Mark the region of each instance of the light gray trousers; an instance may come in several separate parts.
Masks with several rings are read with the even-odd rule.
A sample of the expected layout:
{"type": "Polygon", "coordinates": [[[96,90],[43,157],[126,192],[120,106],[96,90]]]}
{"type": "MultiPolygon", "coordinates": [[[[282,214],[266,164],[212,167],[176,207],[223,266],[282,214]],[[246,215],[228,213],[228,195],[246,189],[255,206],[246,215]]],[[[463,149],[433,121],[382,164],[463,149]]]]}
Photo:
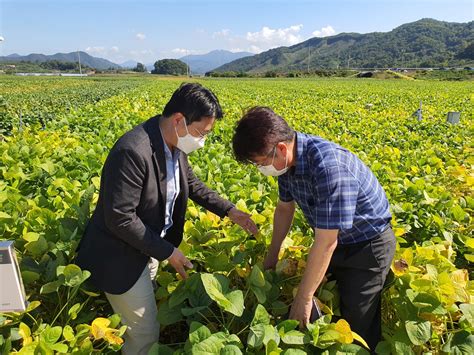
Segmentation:
{"type": "Polygon", "coordinates": [[[120,314],[122,324],[127,326],[127,330],[124,335],[124,344],[122,348],[122,354],[127,355],[146,355],[153,343],[158,342],[159,338],[160,325],[157,319],[157,308],[153,286],[151,281],[154,280],[157,273],[159,262],[151,257],[149,262],[136,282],[129,290],[122,294],[117,295],[106,293],[105,294],[115,313],[120,314]]]}

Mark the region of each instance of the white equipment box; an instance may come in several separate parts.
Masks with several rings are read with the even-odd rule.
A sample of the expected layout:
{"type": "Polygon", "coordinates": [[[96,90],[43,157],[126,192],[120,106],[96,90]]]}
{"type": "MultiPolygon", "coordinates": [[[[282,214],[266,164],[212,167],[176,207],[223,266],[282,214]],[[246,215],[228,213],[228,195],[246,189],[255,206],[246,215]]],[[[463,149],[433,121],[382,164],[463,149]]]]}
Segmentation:
{"type": "Polygon", "coordinates": [[[14,312],[25,311],[27,305],[24,288],[15,252],[13,241],[0,241],[0,312],[14,312]]]}

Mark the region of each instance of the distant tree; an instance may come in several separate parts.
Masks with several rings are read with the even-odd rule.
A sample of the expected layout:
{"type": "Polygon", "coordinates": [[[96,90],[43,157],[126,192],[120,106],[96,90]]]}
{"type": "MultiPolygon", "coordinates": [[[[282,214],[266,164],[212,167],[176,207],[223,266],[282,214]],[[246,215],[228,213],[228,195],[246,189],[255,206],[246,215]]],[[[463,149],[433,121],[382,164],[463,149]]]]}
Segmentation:
{"type": "Polygon", "coordinates": [[[147,69],[143,63],[137,63],[136,67],[133,70],[133,71],[138,72],[147,72],[147,69]]]}
{"type": "Polygon", "coordinates": [[[179,60],[175,59],[163,59],[155,62],[154,65],[154,70],[152,70],[152,74],[177,75],[185,75],[187,72],[187,64],[179,60]]]}
{"type": "Polygon", "coordinates": [[[458,58],[463,59],[474,59],[474,43],[472,43],[466,47],[462,52],[458,54],[458,58]]]}

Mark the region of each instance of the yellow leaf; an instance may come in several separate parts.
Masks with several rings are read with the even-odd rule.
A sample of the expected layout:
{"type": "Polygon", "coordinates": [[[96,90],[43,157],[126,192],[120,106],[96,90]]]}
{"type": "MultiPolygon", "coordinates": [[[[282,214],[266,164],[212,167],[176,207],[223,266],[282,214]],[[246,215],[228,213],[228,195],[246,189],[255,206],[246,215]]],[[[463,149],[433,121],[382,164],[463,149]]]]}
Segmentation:
{"type": "Polygon", "coordinates": [[[468,238],[466,242],[465,241],[465,245],[469,248],[474,249],[474,238],[468,238]]]}
{"type": "Polygon", "coordinates": [[[23,341],[23,346],[25,346],[31,343],[32,343],[31,332],[30,328],[25,323],[21,322],[19,326],[19,335],[22,337],[23,341]]]}
{"type": "Polygon", "coordinates": [[[396,227],[398,228],[394,228],[394,233],[396,237],[400,237],[405,234],[405,230],[404,228],[400,228],[396,227]]]}
{"type": "Polygon", "coordinates": [[[460,269],[451,273],[451,280],[456,283],[460,286],[462,287],[466,287],[468,282],[469,282],[469,277],[468,273],[466,269],[460,269]]]}
{"type": "Polygon", "coordinates": [[[361,336],[354,332],[352,332],[353,339],[359,342],[360,343],[368,349],[370,349],[370,348],[366,342],[361,336]]]}
{"type": "Polygon", "coordinates": [[[354,339],[352,333],[351,329],[347,321],[343,319],[340,319],[335,325],[335,330],[339,332],[340,336],[339,340],[341,343],[348,344],[352,343],[354,339]]]}
{"type": "Polygon", "coordinates": [[[95,319],[92,323],[91,328],[92,335],[93,335],[95,339],[100,339],[104,338],[106,332],[109,328],[107,327],[109,326],[111,321],[109,319],[100,317],[95,319]]]}
{"type": "Polygon", "coordinates": [[[314,297],[320,309],[324,314],[328,314],[333,315],[333,313],[331,309],[325,304],[322,302],[316,297],[314,297]]]}
{"type": "Polygon", "coordinates": [[[397,259],[399,260],[394,260],[392,267],[392,270],[396,276],[402,276],[407,270],[409,266],[409,265],[405,259],[397,259]]]}
{"type": "Polygon", "coordinates": [[[124,342],[122,338],[114,334],[117,331],[113,329],[109,329],[108,332],[107,330],[104,337],[107,342],[114,345],[120,345],[124,342]]]}
{"type": "Polygon", "coordinates": [[[197,208],[193,206],[189,206],[191,207],[188,207],[188,210],[191,216],[196,218],[197,217],[199,216],[199,212],[197,208]]]}

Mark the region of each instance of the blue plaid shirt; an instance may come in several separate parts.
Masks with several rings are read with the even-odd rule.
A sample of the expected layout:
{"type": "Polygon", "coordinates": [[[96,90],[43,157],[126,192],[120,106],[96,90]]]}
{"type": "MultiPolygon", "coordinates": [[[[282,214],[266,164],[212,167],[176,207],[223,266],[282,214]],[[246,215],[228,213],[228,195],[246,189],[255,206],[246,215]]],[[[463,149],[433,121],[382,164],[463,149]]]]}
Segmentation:
{"type": "Polygon", "coordinates": [[[302,210],[311,227],[322,229],[339,229],[338,244],[352,244],[372,239],[386,229],[391,220],[388,200],[382,187],[372,172],[356,155],[336,144],[319,137],[296,132],[296,165],[286,173],[278,177],[280,200],[286,202],[295,200],[302,210]]]}

